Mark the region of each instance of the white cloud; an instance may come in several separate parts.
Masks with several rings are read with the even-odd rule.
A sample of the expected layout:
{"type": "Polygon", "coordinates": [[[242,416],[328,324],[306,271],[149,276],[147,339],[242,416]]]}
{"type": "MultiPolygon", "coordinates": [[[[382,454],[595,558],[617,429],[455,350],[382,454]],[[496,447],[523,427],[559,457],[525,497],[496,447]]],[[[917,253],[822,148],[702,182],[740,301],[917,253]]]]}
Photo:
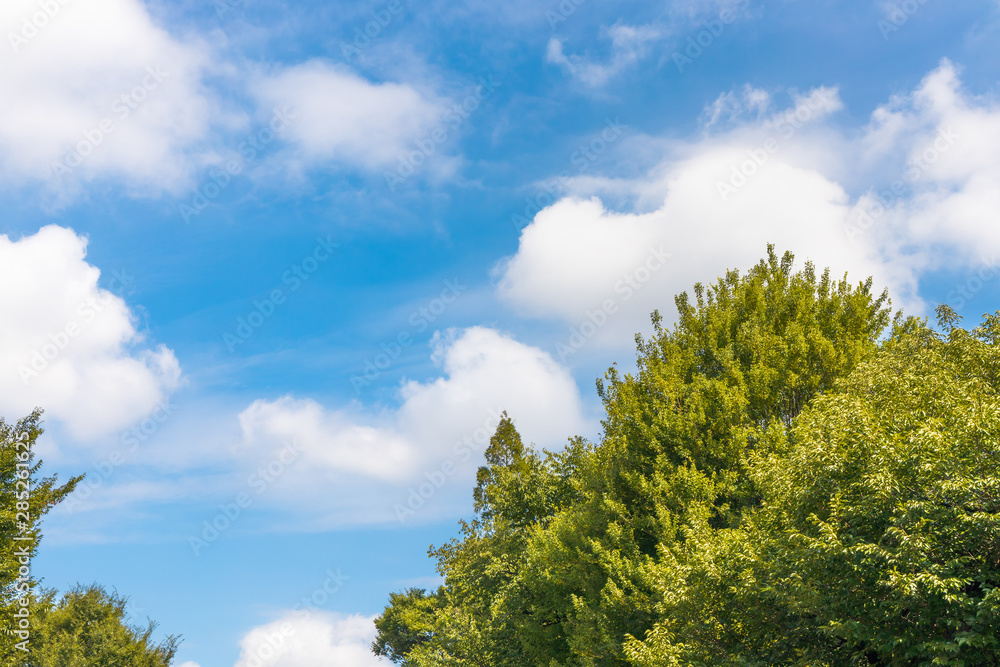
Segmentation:
{"type": "Polygon", "coordinates": [[[578,55],[565,55],[562,41],[554,37],[550,39],[547,50],[547,62],[561,66],[567,70],[571,76],[589,86],[598,87],[603,85],[611,78],[644,56],[647,49],[647,45],[661,37],[660,31],[652,26],[631,26],[617,23],[606,31],[611,40],[612,54],[608,64],[597,63],[578,55]]]}
{"type": "MultiPolygon", "coordinates": [[[[112,180],[126,184],[134,195],[178,194],[191,188],[199,171],[236,155],[219,140],[219,129],[230,130],[246,124],[248,114],[225,110],[208,84],[209,76],[240,74],[257,108],[249,113],[269,119],[274,109],[294,108],[294,116],[280,134],[290,144],[285,171],[332,163],[369,170],[393,166],[443,122],[444,104],[434,94],[403,83],[368,81],[342,65],[318,59],[286,68],[259,66],[243,69],[222,60],[203,40],[175,38],[152,19],[141,0],[8,0],[0,5],[0,33],[7,41],[0,49],[0,94],[6,101],[0,111],[0,171],[12,185],[43,182],[60,204],[72,199],[94,181],[112,180]]],[[[441,147],[432,139],[431,148],[440,172],[454,168],[454,159],[440,159],[441,147]]]]}
{"type": "Polygon", "coordinates": [[[759,117],[766,112],[771,102],[771,96],[767,91],[745,84],[742,90],[736,91],[731,91],[721,94],[706,111],[706,128],[714,125],[722,118],[728,115],[728,120],[733,121],[750,113],[754,113],[759,117]]]}
{"type": "Polygon", "coordinates": [[[686,162],[668,177],[670,193],[661,208],[645,215],[610,212],[597,200],[566,199],[542,211],[522,233],[518,253],[503,266],[498,295],[526,315],[556,316],[575,326],[592,319],[601,327],[593,339],[620,345],[628,344],[634,332],[648,330],[648,313],[657,308],[669,319],[673,314],[673,295],[690,290],[693,281],[708,280],[731,267],[747,268],[765,253],[767,241],[778,242],[780,250],[793,249],[800,259],[812,258],[818,265],[850,270],[855,278],[884,273],[879,265],[853,249],[843,230],[852,210],[844,191],[815,172],[776,164],[739,192],[739,203],[722,202],[714,182],[732,166],[746,159],[745,149],[719,149],[686,162]]]}
{"type": "Polygon", "coordinates": [[[879,157],[887,157],[903,163],[899,177],[911,187],[912,196],[883,195],[893,206],[896,215],[887,215],[883,226],[900,245],[940,246],[947,251],[925,259],[935,269],[943,262],[957,261],[972,265],[982,260],[982,253],[1000,251],[1000,227],[996,223],[996,211],[1000,210],[1000,156],[995,147],[1000,143],[1000,104],[994,99],[978,99],[962,91],[957,68],[945,59],[940,67],[929,74],[912,94],[895,98],[875,112],[864,141],[865,152],[876,164],[879,157]]]}
{"type": "Polygon", "coordinates": [[[577,387],[569,372],[553,360],[548,353],[488,328],[473,327],[460,332],[452,331],[436,337],[434,358],[442,366],[445,376],[428,383],[408,382],[402,388],[403,405],[399,412],[399,424],[419,441],[428,443],[441,440],[449,444],[460,437],[473,432],[482,424],[482,417],[495,408],[507,410],[526,439],[545,446],[558,446],[585,426],[577,387]]]}
{"type": "Polygon", "coordinates": [[[326,468],[334,469],[345,473],[390,480],[405,476],[416,464],[416,454],[411,444],[404,436],[387,430],[355,423],[349,414],[327,411],[318,403],[309,399],[296,400],[289,395],[274,401],[257,400],[241,413],[239,418],[244,436],[244,444],[251,449],[262,441],[270,444],[287,441],[300,444],[305,447],[310,459],[326,468]]]}
{"type": "Polygon", "coordinates": [[[277,521],[282,530],[321,530],[361,524],[432,521],[467,511],[471,486],[500,413],[506,409],[527,442],[550,448],[560,448],[570,435],[594,435],[599,425],[585,417],[579,392],[572,376],[546,353],[490,329],[478,327],[436,335],[433,357],[441,369],[439,378],[402,383],[397,407],[363,411],[359,405],[325,406],[315,400],[290,396],[255,401],[238,413],[239,430],[219,414],[234,414],[232,405],[179,405],[161,433],[131,449],[127,439],[119,449],[132,471],[120,470],[106,455],[69,501],[55,510],[53,538],[63,544],[120,541],[122,520],[131,525],[130,538],[158,534],[202,535],[202,520],[211,520],[222,504],[246,494],[252,506],[239,518],[239,531],[273,530],[277,521]],[[204,516],[196,515],[183,525],[159,523],[163,506],[180,500],[205,503],[204,516]],[[422,497],[410,504],[411,490],[422,488],[422,497]],[[145,471],[158,471],[160,478],[150,481],[145,471]]]}
{"type": "MultiPolygon", "coordinates": [[[[728,25],[750,14],[750,0],[681,0],[670,2],[666,13],[658,20],[644,25],[630,25],[619,22],[611,26],[601,28],[602,35],[610,40],[610,54],[604,63],[590,57],[565,53],[563,40],[556,37],[549,39],[545,61],[561,66],[573,78],[589,87],[598,88],[648,55],[652,44],[669,40],[682,51],[685,39],[693,40],[696,33],[704,33],[713,42],[728,25]]],[[[575,12],[577,7],[571,3],[563,3],[547,12],[550,24],[555,27],[575,12]]],[[[700,50],[704,45],[695,44],[700,50]]]]}
{"type": "Polygon", "coordinates": [[[1000,228],[995,223],[995,211],[1000,210],[1000,155],[993,149],[1000,141],[1000,108],[995,101],[974,98],[962,92],[954,66],[945,61],[911,94],[898,96],[874,112],[868,128],[840,129],[827,120],[842,106],[836,88],[820,88],[794,97],[794,107],[766,117],[744,117],[764,108],[766,97],[751,88],[723,98],[706,113],[709,125],[727,112],[736,125],[686,144],[672,144],[667,158],[646,177],[632,181],[588,178],[570,182],[570,197],[541,211],[522,232],[517,253],[498,266],[498,295],[519,312],[579,324],[610,298],[617,309],[595,336],[599,340],[629,341],[629,332],[648,328],[648,312],[657,307],[668,317],[673,316],[672,296],[731,268],[746,269],[762,256],[767,242],[859,280],[873,274],[877,285],[889,286],[898,305],[918,311],[924,306],[916,295],[918,277],[926,270],[977,264],[1000,248],[1000,228]],[[622,281],[647,275],[642,269],[653,247],[672,254],[668,265],[650,273],[641,289],[630,290],[622,281]],[[591,195],[601,193],[632,201],[640,212],[613,212],[591,195]]]}
{"type": "Polygon", "coordinates": [[[289,441],[302,448],[302,465],[296,465],[295,479],[281,486],[281,493],[291,501],[304,494],[316,501],[316,488],[337,489],[337,493],[327,493],[326,522],[394,520],[393,503],[405,499],[405,489],[450,460],[456,469],[448,473],[464,480],[445,496],[455,497],[460,490],[465,503],[466,487],[502,411],[507,410],[525,439],[543,446],[559,446],[570,436],[588,432],[594,426],[585,420],[578,390],[572,376],[543,352],[490,329],[476,327],[437,337],[434,355],[444,374],[429,382],[406,381],[400,389],[401,407],[368,417],[351,410],[325,408],[313,400],[289,397],[256,401],[239,415],[244,437],[237,455],[252,467],[272,457],[289,441]]]}
{"type": "Polygon", "coordinates": [[[397,83],[373,83],[362,78],[345,67],[320,60],[313,60],[258,79],[253,88],[259,101],[265,108],[292,106],[296,115],[282,136],[293,144],[305,163],[338,162],[369,169],[394,166],[401,156],[415,149],[414,141],[425,138],[435,124],[439,122],[444,108],[440,101],[410,85],[397,83]]]}
{"type": "Polygon", "coordinates": [[[135,189],[148,192],[176,191],[187,184],[198,159],[194,147],[206,137],[215,108],[201,82],[211,59],[203,45],[180,42],[154,23],[140,0],[5,0],[0,6],[0,33],[6,42],[0,49],[0,95],[5,101],[0,110],[0,167],[8,181],[41,180],[65,197],[89,181],[107,177],[121,179],[135,189]]]}
{"type": "MultiPolygon", "coordinates": [[[[36,234],[12,242],[6,235],[0,236],[0,306],[6,322],[0,331],[0,411],[10,419],[28,413],[35,405],[45,408],[48,417],[60,420],[78,437],[88,438],[128,426],[149,414],[180,382],[180,367],[172,351],[164,346],[151,347],[136,327],[133,315],[122,297],[98,286],[99,270],[85,261],[87,240],[64,227],[46,226],[36,234]]],[[[114,286],[125,289],[120,281],[114,286]]]]}
{"type": "Polygon", "coordinates": [[[290,611],[276,621],[253,629],[241,641],[241,654],[234,667],[325,667],[332,665],[339,667],[373,667],[386,665],[371,652],[370,646],[376,635],[373,617],[337,614],[314,610],[290,611]]]}

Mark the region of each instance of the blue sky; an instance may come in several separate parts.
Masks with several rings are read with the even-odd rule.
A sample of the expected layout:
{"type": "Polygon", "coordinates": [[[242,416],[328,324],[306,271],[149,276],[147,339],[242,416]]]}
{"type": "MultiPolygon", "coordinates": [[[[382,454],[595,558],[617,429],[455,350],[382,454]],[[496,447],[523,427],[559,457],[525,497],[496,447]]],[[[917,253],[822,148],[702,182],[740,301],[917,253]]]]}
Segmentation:
{"type": "Polygon", "coordinates": [[[508,410],[527,440],[553,449],[575,434],[599,438],[601,414],[593,383],[609,365],[632,366],[635,332],[647,332],[653,308],[673,318],[673,294],[760,259],[768,242],[858,281],[870,275],[908,313],[924,315],[946,300],[972,323],[997,304],[1000,198],[1000,7],[995,0],[810,2],[738,0],[647,2],[283,3],[252,0],[145,2],[138,0],[6,0],[0,12],[6,43],[0,50],[1,285],[0,414],[13,421],[37,405],[46,409],[46,432],[38,447],[50,472],[89,475],[81,489],[48,517],[35,572],[59,590],[95,580],[131,596],[137,614],[184,638],[178,662],[186,667],[370,666],[371,620],[394,590],[438,583],[426,548],[454,536],[458,518],[469,515],[475,470],[499,411],[508,410]]]}

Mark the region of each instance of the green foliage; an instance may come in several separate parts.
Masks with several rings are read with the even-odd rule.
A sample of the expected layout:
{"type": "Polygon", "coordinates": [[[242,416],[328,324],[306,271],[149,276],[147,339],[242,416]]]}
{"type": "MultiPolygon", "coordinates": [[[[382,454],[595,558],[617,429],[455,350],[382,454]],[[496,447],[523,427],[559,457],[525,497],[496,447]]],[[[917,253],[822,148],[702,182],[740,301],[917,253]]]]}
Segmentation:
{"type": "Polygon", "coordinates": [[[886,294],[873,296],[870,280],[853,287],[846,279],[832,281],[829,270],[818,276],[811,264],[794,274],[791,254],[778,257],[770,247],[768,257],[744,276],[733,270],[711,287],[695,286],[695,305],[685,293],[676,298],[679,320],[671,331],[663,329],[656,313],[652,340],[638,339],[637,373],[622,376],[613,367],[597,385],[605,406],[604,439],[581,468],[581,499],[551,519],[545,530],[534,530],[520,578],[527,593],[523,606],[533,612],[521,616],[519,639],[538,663],[563,665],[624,664],[623,636],[643,636],[657,621],[660,595],[651,566],[659,559],[683,561],[697,552],[689,542],[700,534],[707,540],[719,530],[739,525],[744,509],[760,502],[745,462],[752,451],[767,451],[812,397],[832,389],[834,382],[876,352],[877,340],[890,321],[886,294]]]}
{"type": "Polygon", "coordinates": [[[73,478],[59,487],[55,477],[40,477],[41,461],[35,461],[34,446],[41,433],[41,411],[37,409],[14,425],[0,420],[0,613],[0,665],[15,667],[167,667],[173,658],[178,640],[171,636],[159,644],[152,642],[153,622],[144,628],[127,625],[126,599],[95,586],[73,589],[56,604],[54,592],[39,590],[38,583],[27,571],[41,541],[40,522],[44,515],[71,493],[82,477],[73,478]],[[14,634],[23,612],[27,614],[27,640],[14,634]]]}
{"type": "Polygon", "coordinates": [[[426,644],[433,638],[435,613],[442,593],[428,595],[424,589],[411,588],[403,593],[392,593],[385,614],[378,618],[375,625],[379,635],[372,645],[373,652],[377,655],[405,665],[412,664],[405,662],[406,655],[426,644]]]}
{"type": "Polygon", "coordinates": [[[380,634],[372,647],[375,653],[405,665],[536,665],[523,651],[515,635],[523,610],[517,605],[524,595],[517,575],[523,563],[530,530],[576,499],[576,467],[589,450],[589,444],[579,439],[572,440],[563,452],[542,457],[524,445],[512,422],[505,412],[485,453],[486,465],[479,469],[474,494],[476,519],[460,524],[460,537],[431,551],[447,584],[430,596],[420,589],[394,595],[384,614],[375,622],[380,634]]]}
{"type": "Polygon", "coordinates": [[[73,490],[81,477],[74,478],[62,486],[57,486],[55,477],[40,477],[41,461],[35,461],[34,445],[41,433],[41,410],[36,410],[15,424],[8,424],[0,418],[0,658],[6,665],[18,651],[13,647],[19,638],[13,634],[15,612],[23,606],[18,601],[27,602],[36,586],[35,579],[19,580],[19,569],[36,554],[41,537],[39,527],[42,517],[73,490]]]}
{"type": "Polygon", "coordinates": [[[831,393],[815,399],[783,437],[785,447],[751,458],[750,471],[762,493],[761,502],[738,530],[701,531],[696,557],[682,564],[665,559],[655,565],[660,585],[662,619],[643,641],[629,641],[626,651],[637,665],[703,664],[708,665],[996,665],[1000,657],[1000,444],[1000,311],[970,332],[955,327],[946,308],[939,310],[942,322],[953,326],[944,339],[916,320],[900,322],[878,356],[861,365],[831,393]]]}
{"type": "Polygon", "coordinates": [[[177,648],[178,638],[170,637],[155,645],[152,638],[156,625],[151,621],[144,627],[129,625],[127,611],[127,599],[116,594],[110,594],[97,586],[77,588],[69,592],[55,605],[52,592],[44,598],[35,613],[30,653],[17,664],[23,667],[169,667],[177,648]]]}
{"type": "Polygon", "coordinates": [[[395,595],[381,620],[394,619],[380,637],[420,637],[387,657],[409,665],[638,665],[988,665],[1000,663],[1000,397],[1000,311],[969,332],[947,306],[938,310],[940,335],[919,320],[897,316],[889,336],[888,296],[871,294],[871,279],[856,285],[815,272],[811,264],[793,274],[791,254],[779,259],[770,247],[768,257],[744,276],[732,271],[711,287],[678,297],[679,322],[668,332],[654,313],[654,337],[637,338],[639,357],[634,375],[611,369],[597,385],[606,410],[603,439],[595,446],[576,439],[562,453],[535,454],[505,418],[491,443],[474,495],[477,519],[462,526],[459,538],[432,552],[446,581],[436,594],[415,600],[395,595]]]}
{"type": "Polygon", "coordinates": [[[901,332],[886,345],[883,355],[850,377],[839,394],[818,402],[796,425],[794,446],[785,460],[761,467],[769,501],[761,525],[782,528],[784,540],[775,543],[774,574],[783,599],[813,616],[812,622],[838,645],[835,654],[857,662],[875,657],[881,664],[997,664],[1000,651],[1000,447],[1000,316],[998,312],[970,332],[954,327],[942,341],[925,328],[901,332]],[[816,582],[838,582],[836,591],[816,582]]]}
{"type": "Polygon", "coordinates": [[[715,474],[723,498],[734,510],[753,500],[752,490],[746,488],[745,461],[747,452],[761,445],[768,426],[787,427],[811,398],[832,388],[836,379],[844,377],[875,350],[877,339],[889,324],[888,295],[872,296],[870,279],[854,287],[845,278],[834,282],[828,269],[818,278],[810,262],[802,272],[792,273],[793,256],[787,252],[780,260],[769,245],[768,256],[743,277],[733,270],[708,289],[695,285],[696,305],[692,305],[686,292],[675,298],[680,317],[672,332],[662,330],[659,315],[654,313],[655,336],[647,342],[638,337],[638,374],[621,378],[613,368],[598,386],[607,412],[604,447],[618,472],[612,477],[613,490],[627,503],[649,504],[646,483],[659,469],[671,472],[680,465],[715,474]]]}

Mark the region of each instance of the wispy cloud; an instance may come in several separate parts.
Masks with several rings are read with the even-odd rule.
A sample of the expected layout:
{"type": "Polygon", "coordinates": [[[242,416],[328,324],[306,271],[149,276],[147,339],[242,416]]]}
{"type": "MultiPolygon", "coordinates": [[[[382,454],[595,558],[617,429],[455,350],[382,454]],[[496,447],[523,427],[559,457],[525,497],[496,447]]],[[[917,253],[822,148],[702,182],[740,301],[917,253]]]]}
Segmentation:
{"type": "Polygon", "coordinates": [[[642,58],[646,53],[650,44],[660,38],[662,34],[657,28],[650,26],[633,26],[622,24],[616,24],[607,30],[607,35],[611,42],[611,56],[609,61],[604,63],[595,62],[583,56],[565,54],[563,42],[554,36],[549,42],[546,57],[548,62],[563,67],[571,76],[587,86],[598,87],[603,85],[616,75],[642,58]]]}

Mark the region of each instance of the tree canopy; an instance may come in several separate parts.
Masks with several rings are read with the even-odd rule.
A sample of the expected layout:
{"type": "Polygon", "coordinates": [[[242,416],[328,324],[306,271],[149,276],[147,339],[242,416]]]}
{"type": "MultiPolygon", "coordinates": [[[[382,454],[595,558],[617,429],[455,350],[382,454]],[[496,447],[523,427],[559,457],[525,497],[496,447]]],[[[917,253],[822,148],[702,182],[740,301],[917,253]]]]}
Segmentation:
{"type": "Polygon", "coordinates": [[[0,630],[0,655],[8,665],[20,651],[14,647],[21,639],[15,632],[15,614],[22,609],[30,609],[29,603],[38,582],[30,575],[30,562],[37,552],[41,538],[40,523],[43,516],[72,492],[81,477],[74,478],[58,487],[56,477],[41,477],[41,462],[36,460],[34,448],[37,439],[43,432],[41,425],[41,410],[36,410],[13,425],[0,418],[0,616],[2,623],[0,630]]]}
{"type": "Polygon", "coordinates": [[[732,270],[710,286],[676,297],[678,319],[670,330],[654,312],[652,337],[637,337],[637,371],[623,374],[613,366],[597,384],[606,414],[597,444],[575,437],[559,452],[540,452],[523,444],[511,418],[501,421],[477,476],[472,521],[461,523],[459,537],[431,551],[445,582],[437,591],[410,590],[392,597],[378,625],[374,652],[403,665],[860,665],[996,664],[1000,656],[1000,595],[995,591],[1000,561],[1000,451],[1000,311],[967,332],[948,308],[939,309],[939,331],[915,318],[892,317],[887,293],[873,294],[871,278],[855,284],[807,265],[795,272],[791,253],[778,257],[770,246],[766,258],[744,275],[732,270]]]}
{"type": "Polygon", "coordinates": [[[42,540],[41,519],[72,492],[83,476],[74,477],[60,486],[54,476],[41,476],[42,462],[35,457],[34,446],[42,432],[41,423],[42,411],[37,409],[13,425],[0,418],[0,624],[0,664],[4,667],[169,667],[180,639],[171,636],[155,644],[152,638],[155,622],[143,627],[130,625],[126,611],[127,600],[115,593],[108,593],[98,586],[76,587],[57,601],[56,592],[42,590],[30,566],[42,540]]]}
{"type": "Polygon", "coordinates": [[[151,621],[145,626],[130,625],[127,611],[127,599],[115,593],[109,593],[97,585],[78,587],[68,592],[56,603],[54,592],[47,593],[39,602],[30,652],[16,664],[26,667],[169,667],[177,648],[178,638],[171,636],[156,644],[152,637],[157,624],[151,621]]]}

